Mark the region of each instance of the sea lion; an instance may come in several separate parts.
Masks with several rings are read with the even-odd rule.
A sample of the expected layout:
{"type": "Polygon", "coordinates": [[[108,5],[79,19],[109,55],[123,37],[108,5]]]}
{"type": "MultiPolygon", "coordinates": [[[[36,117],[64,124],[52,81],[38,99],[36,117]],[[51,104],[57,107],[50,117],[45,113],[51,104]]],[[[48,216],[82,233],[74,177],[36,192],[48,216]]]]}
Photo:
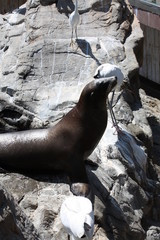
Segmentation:
{"type": "Polygon", "coordinates": [[[72,191],[80,195],[80,191],[84,196],[87,191],[86,184],[88,184],[88,179],[86,174],[84,161],[92,152],[97,145],[103,134],[107,125],[107,117],[108,119],[106,103],[108,94],[115,86],[117,82],[116,77],[111,77],[109,78],[95,79],[85,86],[81,94],[78,102],[73,109],[66,114],[55,126],[48,129],[38,129],[7,133],[0,134],[0,167],[6,170],[23,173],[52,173],[56,170],[61,170],[67,173],[72,183],[75,183],[75,192],[72,185],[72,191]],[[77,183],[85,183],[80,186],[79,190],[77,190],[77,183]]]}

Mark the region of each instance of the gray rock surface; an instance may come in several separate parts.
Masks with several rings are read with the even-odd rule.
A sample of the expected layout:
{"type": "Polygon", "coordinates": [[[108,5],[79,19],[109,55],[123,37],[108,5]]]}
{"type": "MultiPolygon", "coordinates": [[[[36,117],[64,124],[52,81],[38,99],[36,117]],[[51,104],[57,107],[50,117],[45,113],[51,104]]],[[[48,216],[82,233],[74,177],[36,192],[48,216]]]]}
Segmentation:
{"type": "MultiPolygon", "coordinates": [[[[126,83],[123,91],[117,93],[118,101],[114,109],[117,118],[123,131],[117,135],[109,117],[108,125],[103,137],[90,158],[94,164],[86,164],[87,173],[95,195],[95,223],[94,240],[116,239],[120,240],[145,239],[159,239],[160,235],[159,226],[160,213],[159,204],[160,189],[159,184],[159,160],[153,158],[150,153],[153,144],[159,144],[158,130],[160,125],[158,120],[159,102],[148,98],[143,91],[139,91],[138,73],[142,60],[142,52],[143,34],[130,6],[127,1],[120,0],[108,1],[89,0],[89,1],[79,0],[79,10],[81,18],[78,28],[78,40],[70,47],[71,30],[67,18],[74,8],[74,3],[68,0],[64,1],[59,0],[56,7],[55,3],[43,7],[39,0],[30,0],[17,11],[0,16],[0,131],[9,131],[36,128],[45,128],[53,125],[67,112],[74,106],[83,87],[91,80],[98,65],[107,62],[113,63],[120,66],[125,76],[126,83]],[[152,111],[152,104],[154,104],[156,110],[152,111]],[[156,125],[150,123],[154,118],[156,125]]],[[[64,199],[71,194],[68,183],[67,176],[34,176],[30,177],[12,173],[0,173],[1,183],[13,197],[10,202],[17,202],[21,210],[26,214],[25,218],[32,222],[43,240],[68,239],[62,227],[59,216],[59,209],[64,199]]],[[[25,231],[35,233],[32,225],[28,224],[25,231]]],[[[13,230],[9,237],[6,229],[5,239],[14,239],[13,230]]],[[[15,210],[11,208],[10,212],[12,217],[15,210]]],[[[4,190],[0,200],[7,194],[4,190]]],[[[18,238],[23,233],[21,228],[18,238]]],[[[18,226],[11,218],[11,222],[18,226]]],[[[6,205],[11,206],[8,201],[6,205]]],[[[3,220],[8,222],[7,218],[3,220]]]]}
{"type": "Polygon", "coordinates": [[[3,186],[0,186],[0,239],[4,239],[23,240],[33,240],[31,239],[39,240],[41,239],[39,233],[38,235],[37,231],[31,222],[18,205],[13,198],[5,189],[3,186]]]}

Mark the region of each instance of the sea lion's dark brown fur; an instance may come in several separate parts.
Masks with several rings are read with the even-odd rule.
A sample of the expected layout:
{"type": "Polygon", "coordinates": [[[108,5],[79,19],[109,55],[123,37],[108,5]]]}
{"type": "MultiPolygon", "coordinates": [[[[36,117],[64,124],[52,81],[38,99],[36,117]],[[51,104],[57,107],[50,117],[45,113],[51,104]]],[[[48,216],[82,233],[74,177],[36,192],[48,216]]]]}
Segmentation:
{"type": "Polygon", "coordinates": [[[56,170],[61,170],[66,172],[69,176],[72,183],[87,183],[88,181],[85,169],[84,161],[92,152],[97,145],[105,130],[107,123],[107,112],[106,101],[109,93],[116,84],[116,79],[112,77],[107,79],[101,79],[95,80],[86,85],[82,92],[79,100],[75,107],[64,116],[54,127],[47,129],[32,130],[0,134],[0,167],[10,171],[13,171],[25,173],[47,173],[56,170]]]}

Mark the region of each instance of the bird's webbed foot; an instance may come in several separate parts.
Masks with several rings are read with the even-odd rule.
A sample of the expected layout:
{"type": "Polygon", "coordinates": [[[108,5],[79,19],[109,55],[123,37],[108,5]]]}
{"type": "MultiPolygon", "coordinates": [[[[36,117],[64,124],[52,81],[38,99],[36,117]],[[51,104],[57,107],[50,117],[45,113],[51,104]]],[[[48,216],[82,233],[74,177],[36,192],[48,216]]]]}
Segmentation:
{"type": "Polygon", "coordinates": [[[71,48],[74,44],[74,42],[72,38],[71,41],[69,45],[71,48]]]}
{"type": "Polygon", "coordinates": [[[73,40],[72,39],[69,46],[73,48],[75,49],[73,50],[77,51],[79,47],[77,42],[77,38],[75,41],[73,40]],[[75,46],[76,47],[74,47],[74,46],[75,46]]]}

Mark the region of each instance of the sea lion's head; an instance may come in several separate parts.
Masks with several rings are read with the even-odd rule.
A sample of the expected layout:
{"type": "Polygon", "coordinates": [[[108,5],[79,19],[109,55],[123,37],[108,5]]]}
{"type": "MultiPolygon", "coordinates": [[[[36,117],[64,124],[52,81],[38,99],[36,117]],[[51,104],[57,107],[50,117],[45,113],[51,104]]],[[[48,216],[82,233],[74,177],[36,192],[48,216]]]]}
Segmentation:
{"type": "Polygon", "coordinates": [[[113,90],[117,83],[117,81],[116,77],[109,77],[107,78],[102,78],[96,79],[87,84],[84,88],[82,92],[80,98],[78,106],[79,105],[83,104],[81,103],[93,104],[93,102],[95,107],[103,102],[105,103],[109,93],[113,90]]]}
{"type": "Polygon", "coordinates": [[[96,94],[97,93],[101,93],[103,94],[104,92],[107,97],[108,95],[115,87],[117,83],[117,79],[114,75],[114,77],[103,78],[95,79],[95,86],[96,84],[94,91],[92,91],[96,94]]]}

